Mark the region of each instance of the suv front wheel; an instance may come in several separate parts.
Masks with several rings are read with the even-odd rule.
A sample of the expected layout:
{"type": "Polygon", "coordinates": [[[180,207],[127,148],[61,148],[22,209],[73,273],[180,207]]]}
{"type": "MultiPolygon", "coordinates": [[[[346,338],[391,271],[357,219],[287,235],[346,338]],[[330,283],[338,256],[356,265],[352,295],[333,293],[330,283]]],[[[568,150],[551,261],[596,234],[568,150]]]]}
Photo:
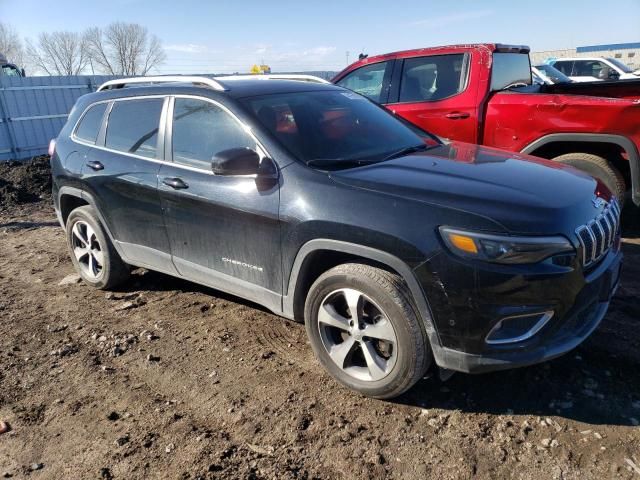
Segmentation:
{"type": "Polygon", "coordinates": [[[121,283],[130,276],[130,268],[120,257],[97,219],[93,208],[87,205],[74,209],[70,214],[66,223],[67,241],[72,261],[78,273],[87,284],[99,289],[110,289],[121,283]]]}
{"type": "Polygon", "coordinates": [[[313,349],[320,362],[334,378],[346,386],[367,396],[378,398],[389,398],[396,397],[410,388],[425,374],[431,359],[427,337],[413,307],[410,292],[400,277],[387,271],[364,264],[343,264],[331,269],[320,276],[309,290],[305,307],[305,325],[313,349]]]}

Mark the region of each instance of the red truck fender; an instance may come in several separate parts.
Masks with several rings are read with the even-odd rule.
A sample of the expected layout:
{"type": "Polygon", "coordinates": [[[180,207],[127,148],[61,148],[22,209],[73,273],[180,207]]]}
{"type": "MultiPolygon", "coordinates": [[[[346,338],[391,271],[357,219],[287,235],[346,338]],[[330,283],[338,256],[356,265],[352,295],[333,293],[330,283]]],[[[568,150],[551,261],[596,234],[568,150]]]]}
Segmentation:
{"type": "Polygon", "coordinates": [[[520,153],[535,155],[541,148],[555,143],[568,142],[585,144],[586,143],[593,143],[610,144],[619,146],[627,155],[631,172],[631,180],[632,200],[636,205],[640,205],[640,155],[634,143],[626,137],[619,135],[608,134],[576,133],[559,133],[545,135],[532,142],[522,149],[520,153]]]}

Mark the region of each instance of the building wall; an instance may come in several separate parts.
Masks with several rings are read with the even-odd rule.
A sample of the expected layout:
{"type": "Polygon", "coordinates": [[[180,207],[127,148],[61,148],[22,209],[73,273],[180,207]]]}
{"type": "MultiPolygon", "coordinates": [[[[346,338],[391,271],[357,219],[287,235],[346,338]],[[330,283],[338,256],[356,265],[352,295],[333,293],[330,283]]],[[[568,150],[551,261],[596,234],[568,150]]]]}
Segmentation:
{"type": "Polygon", "coordinates": [[[530,53],[532,64],[537,64],[544,63],[545,59],[552,58],[581,57],[610,57],[615,58],[628,66],[632,69],[640,68],[640,43],[634,43],[630,44],[624,44],[602,45],[579,47],[575,49],[567,49],[551,50],[534,52],[530,53]]]}

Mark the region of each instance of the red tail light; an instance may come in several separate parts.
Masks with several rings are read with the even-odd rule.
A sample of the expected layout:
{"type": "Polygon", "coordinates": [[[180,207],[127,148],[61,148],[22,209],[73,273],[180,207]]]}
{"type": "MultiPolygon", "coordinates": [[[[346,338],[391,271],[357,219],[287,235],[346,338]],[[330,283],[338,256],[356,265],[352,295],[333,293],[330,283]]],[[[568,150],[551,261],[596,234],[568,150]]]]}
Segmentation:
{"type": "Polygon", "coordinates": [[[56,143],[55,139],[52,139],[49,144],[48,151],[49,156],[53,156],[55,152],[55,149],[56,143]]]}

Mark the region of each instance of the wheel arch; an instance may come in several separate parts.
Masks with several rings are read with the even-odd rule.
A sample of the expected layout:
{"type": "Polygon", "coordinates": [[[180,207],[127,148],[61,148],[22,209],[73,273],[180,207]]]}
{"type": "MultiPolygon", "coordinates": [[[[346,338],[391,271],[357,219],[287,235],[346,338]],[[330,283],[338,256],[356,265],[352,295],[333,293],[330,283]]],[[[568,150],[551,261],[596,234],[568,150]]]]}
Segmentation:
{"type": "Polygon", "coordinates": [[[64,186],[59,189],[58,194],[56,214],[59,222],[64,229],[66,222],[70,213],[76,208],[87,205],[92,207],[96,214],[99,222],[119,255],[122,259],[126,259],[124,253],[112,234],[92,195],[84,190],[69,186],[64,186]]]}
{"type": "Polygon", "coordinates": [[[617,153],[620,162],[626,162],[619,154],[624,153],[628,160],[628,171],[621,167],[621,163],[613,164],[628,180],[631,188],[633,201],[636,205],[640,205],[640,156],[634,142],[625,136],[609,134],[562,133],[560,134],[549,134],[534,141],[521,150],[521,153],[535,155],[544,158],[553,158],[559,155],[576,152],[591,153],[607,157],[607,153],[617,153]]]}
{"type": "Polygon", "coordinates": [[[283,315],[301,322],[304,318],[304,306],[308,290],[316,279],[323,273],[339,264],[353,262],[364,263],[384,269],[396,274],[405,282],[410,291],[417,310],[417,315],[421,319],[433,350],[441,345],[434,326],[430,307],[428,301],[411,268],[399,258],[391,254],[374,248],[337,240],[327,239],[314,239],[304,244],[296,255],[283,298],[283,315]]]}

